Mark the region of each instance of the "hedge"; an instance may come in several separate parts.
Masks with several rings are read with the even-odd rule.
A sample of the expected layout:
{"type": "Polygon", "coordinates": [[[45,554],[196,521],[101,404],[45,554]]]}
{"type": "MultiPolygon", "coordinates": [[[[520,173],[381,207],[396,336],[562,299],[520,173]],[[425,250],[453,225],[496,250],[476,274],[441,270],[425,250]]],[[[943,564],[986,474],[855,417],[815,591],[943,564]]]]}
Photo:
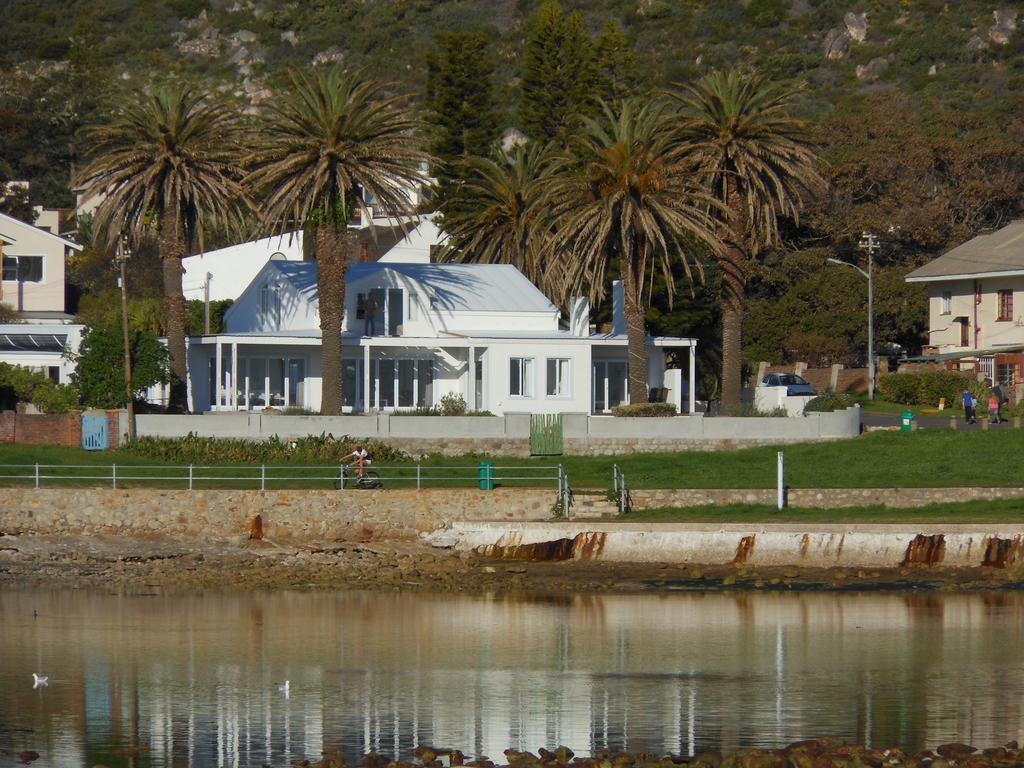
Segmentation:
{"type": "Polygon", "coordinates": [[[678,412],[675,404],[662,402],[656,403],[647,403],[625,404],[616,406],[612,408],[612,415],[618,417],[671,417],[676,416],[678,412]]]}
{"type": "Polygon", "coordinates": [[[937,406],[940,399],[944,398],[947,407],[960,407],[961,395],[965,388],[970,389],[979,400],[987,403],[988,389],[984,383],[977,381],[975,372],[963,372],[939,370],[914,373],[895,373],[880,377],[878,384],[878,390],[883,399],[890,402],[913,405],[937,406]]]}

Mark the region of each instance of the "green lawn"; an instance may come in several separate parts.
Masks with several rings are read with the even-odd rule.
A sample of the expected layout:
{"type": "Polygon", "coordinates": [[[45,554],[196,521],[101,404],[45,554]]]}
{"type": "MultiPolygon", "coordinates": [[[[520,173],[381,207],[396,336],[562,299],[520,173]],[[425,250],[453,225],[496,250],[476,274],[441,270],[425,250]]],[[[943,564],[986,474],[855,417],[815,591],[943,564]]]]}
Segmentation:
{"type": "Polygon", "coordinates": [[[1024,523],[1024,499],[1016,500],[984,501],[936,504],[921,507],[896,509],[877,506],[857,507],[840,509],[788,508],[780,512],[772,505],[726,505],[683,508],[661,508],[630,512],[620,520],[624,521],[698,523],[903,523],[976,523],[1009,522],[1024,523]]]}
{"type": "MultiPolygon", "coordinates": [[[[776,452],[782,449],[786,460],[786,485],[797,488],[832,487],[924,487],[1024,485],[1019,458],[1024,455],[1024,430],[1003,429],[988,431],[923,430],[913,433],[873,432],[852,440],[718,451],[700,451],[665,454],[632,453],[620,456],[525,459],[497,458],[497,478],[501,485],[553,485],[553,479],[511,480],[511,475],[545,474],[551,477],[557,464],[562,463],[574,488],[606,489],[611,485],[611,467],[616,462],[623,470],[630,488],[772,488],[776,481],[776,452]]],[[[126,474],[131,466],[156,464],[121,451],[91,452],[66,448],[0,444],[0,464],[118,464],[126,474]]],[[[428,457],[420,466],[425,485],[473,485],[478,456],[428,457]],[[463,479],[454,482],[442,479],[458,473],[463,479]]],[[[378,467],[387,487],[408,487],[415,484],[416,463],[409,463],[400,468],[378,467]]],[[[266,487],[329,487],[330,465],[317,470],[287,469],[288,474],[319,474],[323,481],[272,483],[266,487]]],[[[258,487],[258,468],[248,469],[250,479],[231,484],[240,487],[258,487]]],[[[268,476],[284,473],[285,461],[268,468],[268,476]]],[[[242,474],[238,471],[223,470],[223,474],[242,474]]]]}

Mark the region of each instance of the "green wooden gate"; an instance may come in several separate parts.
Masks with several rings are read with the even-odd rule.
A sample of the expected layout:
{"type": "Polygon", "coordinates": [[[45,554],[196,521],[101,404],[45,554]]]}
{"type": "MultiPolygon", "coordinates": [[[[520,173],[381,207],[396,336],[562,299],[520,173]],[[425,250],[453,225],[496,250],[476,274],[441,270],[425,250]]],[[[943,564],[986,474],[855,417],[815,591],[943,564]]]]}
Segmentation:
{"type": "Polygon", "coordinates": [[[563,426],[561,414],[533,414],[531,418],[530,443],[531,455],[561,455],[563,451],[563,426]]]}

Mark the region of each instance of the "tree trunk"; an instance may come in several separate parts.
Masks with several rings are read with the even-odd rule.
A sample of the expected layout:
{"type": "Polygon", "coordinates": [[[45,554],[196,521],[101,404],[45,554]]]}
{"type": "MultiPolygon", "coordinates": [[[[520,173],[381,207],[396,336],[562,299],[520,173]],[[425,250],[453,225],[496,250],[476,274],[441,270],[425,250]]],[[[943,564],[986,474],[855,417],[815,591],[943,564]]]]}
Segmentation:
{"type": "Polygon", "coordinates": [[[747,257],[742,220],[742,203],[736,195],[730,202],[730,223],[724,230],[722,239],[723,247],[719,257],[721,273],[722,357],[722,390],[721,403],[723,411],[742,404],[742,327],[745,308],[745,298],[747,257]]]}
{"type": "Polygon", "coordinates": [[[640,298],[640,288],[637,284],[632,263],[628,258],[623,258],[619,261],[623,287],[624,315],[627,333],[627,352],[629,399],[631,404],[647,403],[649,399],[647,386],[646,339],[644,315],[640,298]]]}
{"type": "Polygon", "coordinates": [[[338,231],[332,222],[317,224],[314,231],[320,326],[322,334],[322,376],[321,415],[340,415],[342,411],[342,344],[341,335],[344,307],[345,277],[352,238],[347,231],[338,231]]]}
{"type": "Polygon", "coordinates": [[[168,407],[171,412],[188,413],[187,386],[186,321],[186,306],[182,284],[183,267],[182,260],[185,255],[185,243],[180,221],[170,203],[161,216],[159,244],[163,276],[163,300],[164,324],[170,357],[171,377],[168,407]]]}

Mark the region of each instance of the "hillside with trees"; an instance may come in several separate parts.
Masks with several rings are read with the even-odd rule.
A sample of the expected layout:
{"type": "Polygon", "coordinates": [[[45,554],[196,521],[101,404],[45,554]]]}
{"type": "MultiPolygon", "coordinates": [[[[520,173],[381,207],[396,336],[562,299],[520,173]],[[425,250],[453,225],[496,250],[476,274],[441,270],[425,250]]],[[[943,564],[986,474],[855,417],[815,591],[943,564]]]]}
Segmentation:
{"type": "MultiPolygon", "coordinates": [[[[13,0],[0,31],[0,179],[30,179],[33,202],[54,206],[72,205],[71,180],[87,149],[83,126],[99,122],[112,100],[155,79],[182,78],[251,109],[273,97],[289,66],[338,63],[417,95],[416,109],[427,125],[421,141],[437,158],[438,202],[472,206],[458,196],[483,162],[496,162],[495,140],[525,137],[567,146],[585,118],[600,116],[599,103],[692,84],[701,76],[726,66],[749,69],[779,87],[797,89],[793,115],[808,122],[826,185],[803,205],[798,219],[783,218],[777,238],[759,248],[746,276],[743,354],[747,361],[858,362],[866,345],[863,279],[851,270],[826,266],[826,257],[863,261],[856,244],[866,229],[882,239],[876,288],[876,338],[912,350],[920,346],[927,319],[923,292],[901,280],[907,271],[984,229],[999,226],[1020,214],[1024,190],[1024,16],[1012,3],[920,0],[620,0],[539,6],[536,2],[392,0],[285,2],[281,0],[13,0]]],[[[693,280],[677,265],[654,280],[645,322],[656,333],[692,334],[701,339],[704,394],[714,396],[721,336],[717,261],[695,244],[689,258],[701,266],[693,280]],[[675,283],[675,300],[669,305],[666,277],[675,283]]],[[[612,262],[605,278],[618,274],[612,262]]]]}

